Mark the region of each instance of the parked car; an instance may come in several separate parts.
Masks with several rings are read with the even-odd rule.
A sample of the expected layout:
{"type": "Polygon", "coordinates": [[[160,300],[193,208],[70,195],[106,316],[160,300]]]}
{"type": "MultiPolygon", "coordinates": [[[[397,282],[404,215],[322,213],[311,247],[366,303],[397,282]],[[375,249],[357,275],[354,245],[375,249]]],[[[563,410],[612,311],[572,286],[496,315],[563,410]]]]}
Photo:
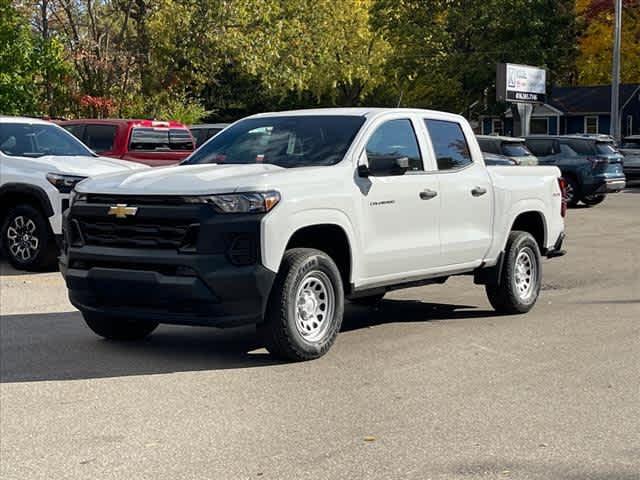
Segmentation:
{"type": "Polygon", "coordinates": [[[195,140],[197,148],[204,144],[207,140],[215,135],[225,128],[231,124],[224,123],[215,123],[213,124],[203,124],[193,125],[189,127],[190,130],[195,140]]]}
{"type": "Polygon", "coordinates": [[[510,158],[503,155],[499,155],[485,152],[482,151],[485,165],[490,166],[514,166],[518,165],[516,161],[510,158]]]}
{"type": "Polygon", "coordinates": [[[82,119],[60,122],[59,124],[78,138],[91,149],[104,156],[137,162],[153,166],[165,166],[178,163],[188,156],[195,148],[194,140],[189,130],[180,123],[171,121],[165,122],[150,120],[92,119],[82,119]]]}
{"type": "Polygon", "coordinates": [[[256,115],[240,121],[214,137],[168,175],[145,172],[90,179],[80,184],[65,220],[66,249],[59,262],[73,303],[82,313],[89,327],[97,334],[110,339],[140,339],[151,333],[159,323],[222,326],[256,323],[270,353],[290,360],[316,359],[328,351],[341,327],[345,297],[366,305],[380,300],[386,291],[430,283],[444,283],[451,275],[472,274],[476,283],[485,285],[489,300],[499,313],[525,313],[534,306],[541,287],[541,258],[562,255],[565,210],[562,196],[560,172],[556,167],[486,168],[470,124],[460,115],[424,110],[363,108],[311,110],[256,115]]]}
{"type": "Polygon", "coordinates": [[[623,170],[623,156],[616,150],[614,142],[609,138],[600,136],[568,135],[566,136],[531,136],[526,138],[526,145],[538,158],[541,165],[555,165],[560,169],[567,183],[566,193],[569,206],[576,206],[580,201],[589,206],[597,205],[605,199],[607,194],[621,191],[626,185],[625,176],[623,170]]]}
{"type": "Polygon", "coordinates": [[[481,150],[486,153],[501,155],[508,157],[515,161],[519,165],[538,165],[538,160],[529,150],[526,146],[523,138],[496,136],[478,135],[477,137],[481,150]]]}
{"type": "Polygon", "coordinates": [[[625,175],[628,180],[640,180],[640,135],[632,135],[624,138],[620,145],[619,150],[624,156],[624,161],[623,168],[625,175]]]}
{"type": "Polygon", "coordinates": [[[99,157],[72,135],[55,124],[38,119],[0,116],[0,240],[5,256],[15,268],[25,270],[41,270],[57,265],[58,247],[61,237],[62,212],[68,207],[70,193],[75,184],[89,176],[144,169],[143,165],[114,159],[99,157]]]}

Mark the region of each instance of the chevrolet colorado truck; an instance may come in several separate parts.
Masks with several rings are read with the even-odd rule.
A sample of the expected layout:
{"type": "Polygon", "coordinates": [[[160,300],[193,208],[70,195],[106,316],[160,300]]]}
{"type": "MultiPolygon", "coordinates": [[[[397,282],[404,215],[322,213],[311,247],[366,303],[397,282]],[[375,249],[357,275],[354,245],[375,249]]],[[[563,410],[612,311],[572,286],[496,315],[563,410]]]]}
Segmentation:
{"type": "Polygon", "coordinates": [[[0,243],[6,257],[15,268],[23,270],[40,270],[56,267],[62,230],[62,211],[68,207],[70,193],[75,183],[90,176],[108,173],[136,170],[148,167],[135,163],[99,157],[68,132],[53,123],[31,118],[0,116],[0,243]]]}
{"type": "Polygon", "coordinates": [[[197,150],[179,166],[88,179],[77,185],[65,221],[65,247],[60,262],[71,300],[94,333],[110,339],[130,340],[145,337],[161,323],[220,326],[255,323],[267,349],[275,356],[293,360],[313,359],[327,353],[341,327],[345,299],[362,304],[377,303],[388,290],[442,282],[455,275],[469,275],[484,288],[496,311],[512,314],[528,312],[537,300],[541,288],[542,258],[563,255],[565,205],[558,167],[485,167],[481,150],[467,121],[458,115],[426,110],[361,108],[308,110],[261,114],[238,121],[197,150]]]}

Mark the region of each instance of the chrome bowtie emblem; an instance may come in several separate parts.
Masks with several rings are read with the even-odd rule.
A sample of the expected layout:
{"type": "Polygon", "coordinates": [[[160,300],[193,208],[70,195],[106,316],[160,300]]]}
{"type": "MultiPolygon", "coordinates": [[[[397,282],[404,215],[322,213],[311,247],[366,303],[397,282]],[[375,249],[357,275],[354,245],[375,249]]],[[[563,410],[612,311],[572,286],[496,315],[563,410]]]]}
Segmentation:
{"type": "Polygon", "coordinates": [[[125,217],[136,215],[137,211],[138,211],[138,207],[130,207],[125,204],[118,204],[114,206],[110,206],[108,211],[108,215],[113,215],[117,218],[127,218],[125,217]]]}

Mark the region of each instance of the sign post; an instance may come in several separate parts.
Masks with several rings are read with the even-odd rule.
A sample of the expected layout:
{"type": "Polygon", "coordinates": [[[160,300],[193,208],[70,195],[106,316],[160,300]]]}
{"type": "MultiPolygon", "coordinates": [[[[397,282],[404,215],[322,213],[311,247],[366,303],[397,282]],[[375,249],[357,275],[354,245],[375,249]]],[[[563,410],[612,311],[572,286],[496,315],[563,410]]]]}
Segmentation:
{"type": "Polygon", "coordinates": [[[497,64],[496,95],[497,100],[510,103],[514,120],[514,134],[520,136],[528,136],[530,129],[530,123],[534,105],[546,102],[546,69],[525,65],[505,63],[497,64]]]}

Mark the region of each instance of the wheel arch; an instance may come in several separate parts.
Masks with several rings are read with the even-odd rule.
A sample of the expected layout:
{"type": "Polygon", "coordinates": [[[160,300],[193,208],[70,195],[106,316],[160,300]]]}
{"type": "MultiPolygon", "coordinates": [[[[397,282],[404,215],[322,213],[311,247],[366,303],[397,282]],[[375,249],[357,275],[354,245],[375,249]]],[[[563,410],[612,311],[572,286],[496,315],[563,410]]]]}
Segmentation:
{"type": "MultiPolygon", "coordinates": [[[[518,213],[512,221],[509,233],[513,231],[524,231],[530,233],[534,238],[539,247],[540,251],[545,254],[548,235],[547,226],[545,216],[540,210],[529,210],[518,213]]],[[[508,239],[508,234],[502,249],[506,248],[506,242],[508,239]]]]}
{"type": "Polygon", "coordinates": [[[8,183],[0,186],[0,219],[3,219],[10,208],[21,203],[29,204],[40,209],[46,217],[50,217],[54,215],[54,211],[47,194],[41,187],[33,185],[18,183],[8,183]]]}
{"type": "Polygon", "coordinates": [[[281,222],[282,218],[275,218],[271,221],[264,222],[262,228],[262,255],[264,266],[274,271],[278,271],[286,249],[296,247],[315,248],[326,252],[333,258],[341,272],[346,289],[357,275],[358,265],[354,254],[355,242],[355,237],[353,229],[347,217],[342,211],[336,210],[312,209],[288,216],[285,226],[281,222]]]}

